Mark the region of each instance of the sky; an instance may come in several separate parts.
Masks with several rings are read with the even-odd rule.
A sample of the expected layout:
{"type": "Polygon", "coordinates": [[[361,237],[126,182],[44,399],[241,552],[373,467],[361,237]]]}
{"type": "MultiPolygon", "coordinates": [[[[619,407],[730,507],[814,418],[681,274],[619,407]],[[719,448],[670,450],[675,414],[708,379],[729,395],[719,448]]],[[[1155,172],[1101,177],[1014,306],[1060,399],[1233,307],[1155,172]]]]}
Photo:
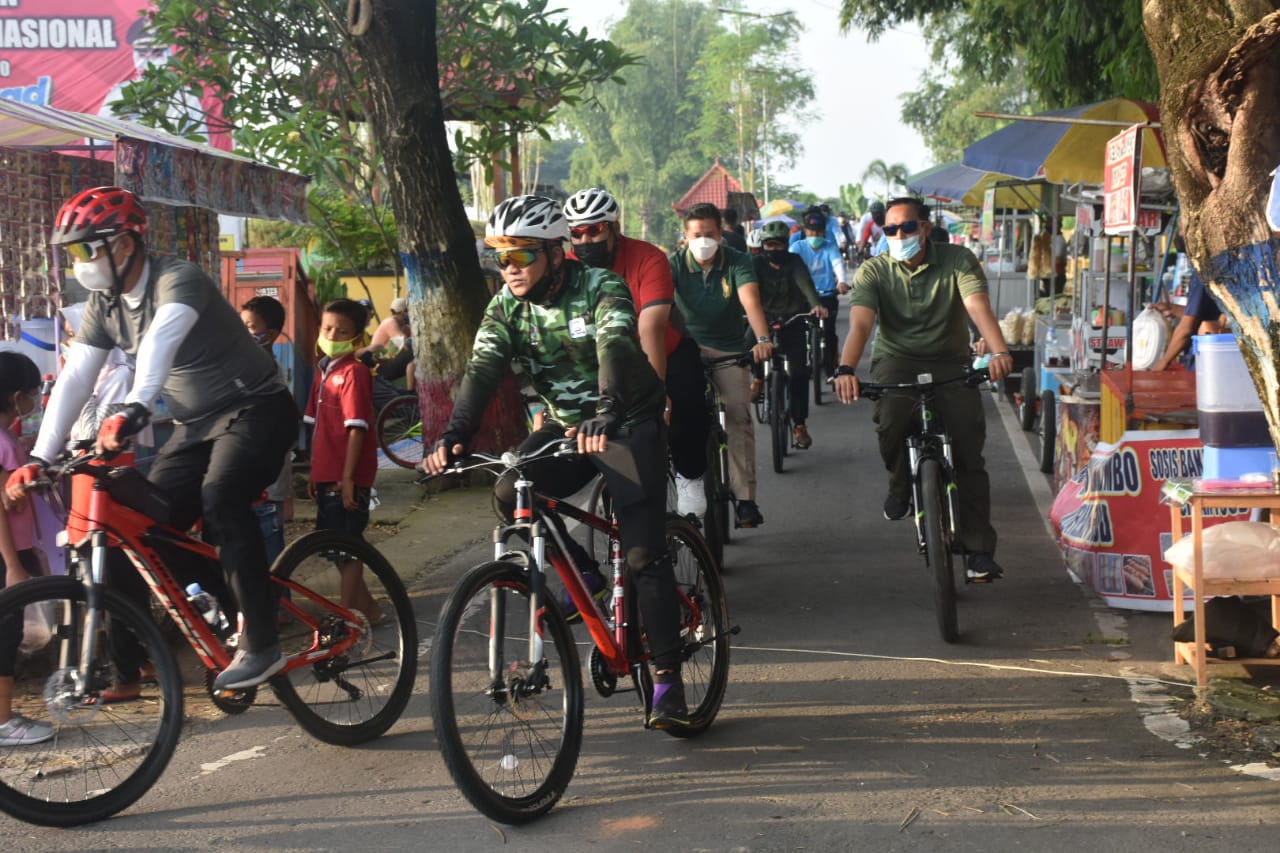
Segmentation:
{"type": "MultiPolygon", "coordinates": [[[[900,95],[916,88],[927,65],[928,51],[917,28],[888,31],[877,43],[869,43],[859,31],[843,35],[839,32],[839,0],[747,0],[743,9],[760,15],[793,10],[806,28],[796,47],[803,64],[814,74],[816,120],[803,128],[804,151],[793,168],[777,173],[778,180],[825,197],[837,197],[839,185],[859,182],[868,165],[875,160],[906,164],[909,175],[934,165],[920,134],[900,122],[900,95]]],[[[606,37],[609,22],[622,16],[626,4],[591,0],[553,0],[551,7],[566,9],[565,17],[576,27],[586,26],[594,36],[606,37]]],[[[884,193],[883,187],[867,186],[869,196],[884,193]]],[[[732,16],[725,15],[727,27],[732,24],[732,16]]],[[[764,197],[757,184],[757,196],[764,197]]]]}

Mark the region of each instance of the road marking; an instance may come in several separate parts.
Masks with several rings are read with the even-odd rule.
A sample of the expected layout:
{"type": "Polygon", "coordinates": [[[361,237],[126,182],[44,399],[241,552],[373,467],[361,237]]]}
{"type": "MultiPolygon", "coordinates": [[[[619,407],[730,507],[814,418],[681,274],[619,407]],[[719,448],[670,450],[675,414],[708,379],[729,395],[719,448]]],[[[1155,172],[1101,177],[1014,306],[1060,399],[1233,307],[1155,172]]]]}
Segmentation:
{"type": "Polygon", "coordinates": [[[267,748],[264,744],[240,752],[234,753],[218,760],[201,765],[201,776],[211,774],[235,762],[252,760],[265,757],[267,748]]]}

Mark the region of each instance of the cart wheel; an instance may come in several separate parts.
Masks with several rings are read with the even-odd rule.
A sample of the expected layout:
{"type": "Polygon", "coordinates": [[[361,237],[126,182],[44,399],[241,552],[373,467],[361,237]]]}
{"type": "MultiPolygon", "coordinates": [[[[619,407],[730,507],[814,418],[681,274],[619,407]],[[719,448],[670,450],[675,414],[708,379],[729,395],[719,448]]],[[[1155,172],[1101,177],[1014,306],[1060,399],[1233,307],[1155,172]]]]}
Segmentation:
{"type": "Polygon", "coordinates": [[[1018,416],[1022,430],[1031,431],[1034,427],[1036,415],[1036,402],[1037,398],[1036,383],[1036,374],[1033,368],[1027,367],[1022,371],[1020,386],[1020,402],[1018,408],[1018,416]]]}
{"type": "Polygon", "coordinates": [[[1041,421],[1040,470],[1044,473],[1050,473],[1054,472],[1056,433],[1056,416],[1055,401],[1053,392],[1046,390],[1041,395],[1041,421]]]}

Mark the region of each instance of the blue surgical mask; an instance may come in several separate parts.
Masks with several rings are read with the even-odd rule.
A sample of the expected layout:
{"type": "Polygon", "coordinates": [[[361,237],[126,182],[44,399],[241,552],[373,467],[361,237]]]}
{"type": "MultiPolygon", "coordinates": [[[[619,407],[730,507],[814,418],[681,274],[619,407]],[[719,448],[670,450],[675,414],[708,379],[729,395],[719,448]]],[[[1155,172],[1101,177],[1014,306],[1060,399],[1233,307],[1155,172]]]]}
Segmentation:
{"type": "Polygon", "coordinates": [[[920,236],[917,234],[900,240],[892,239],[887,240],[889,254],[894,261],[908,261],[918,253],[920,244],[920,236]]]}
{"type": "Polygon", "coordinates": [[[816,237],[810,237],[806,238],[809,245],[814,249],[819,249],[824,245],[826,237],[818,236],[816,237]]]}

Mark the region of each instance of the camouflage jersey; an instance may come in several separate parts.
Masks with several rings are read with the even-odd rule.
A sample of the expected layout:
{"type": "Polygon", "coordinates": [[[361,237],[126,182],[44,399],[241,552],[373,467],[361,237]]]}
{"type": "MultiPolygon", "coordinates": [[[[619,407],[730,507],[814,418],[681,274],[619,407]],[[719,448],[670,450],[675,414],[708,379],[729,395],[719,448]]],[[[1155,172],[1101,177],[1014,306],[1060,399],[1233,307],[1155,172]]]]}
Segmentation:
{"type": "Polygon", "coordinates": [[[486,307],[448,429],[465,442],[476,433],[485,407],[498,387],[509,364],[514,360],[527,376],[535,392],[547,406],[549,418],[569,428],[595,415],[597,399],[606,394],[622,401],[625,425],[662,414],[666,390],[640,347],[635,309],[626,282],[610,270],[590,268],[577,261],[565,260],[566,281],[548,304],[535,304],[518,299],[504,286],[486,307]]]}

